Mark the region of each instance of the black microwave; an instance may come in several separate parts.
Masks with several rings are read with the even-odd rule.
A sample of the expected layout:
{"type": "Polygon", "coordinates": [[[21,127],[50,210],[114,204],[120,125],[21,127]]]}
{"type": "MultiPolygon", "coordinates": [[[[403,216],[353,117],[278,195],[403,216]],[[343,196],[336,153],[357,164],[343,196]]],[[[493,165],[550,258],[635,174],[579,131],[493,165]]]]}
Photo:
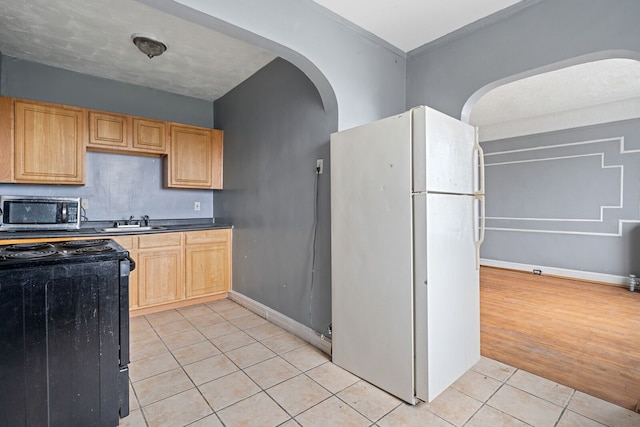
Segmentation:
{"type": "Polygon", "coordinates": [[[72,230],[80,228],[80,198],[40,196],[0,196],[0,231],[56,230],[72,230]]]}

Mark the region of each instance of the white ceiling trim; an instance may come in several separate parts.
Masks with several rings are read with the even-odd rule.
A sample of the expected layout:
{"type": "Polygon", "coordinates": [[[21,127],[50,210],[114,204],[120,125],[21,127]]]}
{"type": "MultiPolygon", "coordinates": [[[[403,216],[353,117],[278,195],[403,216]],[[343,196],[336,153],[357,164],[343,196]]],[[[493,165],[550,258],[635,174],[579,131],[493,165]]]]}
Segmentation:
{"type": "Polygon", "coordinates": [[[640,98],[634,98],[575,109],[558,113],[552,113],[511,121],[480,126],[478,131],[480,142],[493,141],[508,138],[542,133],[625,120],[640,118],[640,98]]]}

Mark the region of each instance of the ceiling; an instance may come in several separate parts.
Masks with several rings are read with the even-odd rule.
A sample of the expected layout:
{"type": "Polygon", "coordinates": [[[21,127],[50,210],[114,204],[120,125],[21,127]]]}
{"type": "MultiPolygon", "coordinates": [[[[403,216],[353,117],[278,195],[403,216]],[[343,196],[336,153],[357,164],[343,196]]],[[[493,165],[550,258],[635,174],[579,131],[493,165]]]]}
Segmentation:
{"type": "Polygon", "coordinates": [[[392,0],[313,0],[317,3],[395,46],[403,51],[408,52],[427,43],[435,40],[458,29],[519,2],[518,0],[392,0]]]}
{"type": "Polygon", "coordinates": [[[488,92],[473,105],[469,119],[470,123],[480,128],[480,141],[493,140],[535,133],[566,129],[640,117],[640,61],[624,58],[615,58],[587,62],[532,76],[499,86],[488,92]]]}
{"type": "MultiPolygon", "coordinates": [[[[90,75],[158,89],[196,98],[214,101],[239,84],[275,58],[272,53],[160,11],[133,0],[3,0],[0,16],[0,52],[5,55],[90,75]],[[130,39],[133,33],[142,33],[158,37],[169,46],[162,56],[150,59],[138,51],[130,39]]],[[[640,62],[627,60],[622,62],[611,60],[568,68],[560,72],[547,73],[497,88],[479,100],[473,110],[472,124],[486,125],[587,106],[640,95],[640,62]]],[[[314,0],[320,5],[350,21],[406,52],[425,44],[518,2],[512,0],[314,0]]]]}
{"type": "Polygon", "coordinates": [[[0,16],[0,52],[5,55],[91,75],[153,88],[201,99],[215,100],[246,79],[276,57],[271,53],[131,0],[2,0],[2,12],[0,16]],[[158,37],[169,47],[162,56],[150,59],[137,50],[131,39],[133,33],[143,33],[158,37]]]}
{"type": "Polygon", "coordinates": [[[580,109],[593,104],[596,98],[601,105],[640,97],[640,61],[619,58],[584,63],[554,71],[536,75],[497,87],[479,99],[472,110],[471,121],[474,125],[481,126],[510,121],[580,109]]]}
{"type": "MultiPolygon", "coordinates": [[[[2,0],[2,12],[0,16],[0,51],[5,55],[104,78],[155,88],[192,97],[214,101],[226,93],[275,58],[271,53],[160,11],[133,0],[2,0]],[[149,59],[136,49],[131,40],[133,33],[148,34],[160,38],[169,48],[162,56],[149,59]]],[[[319,0],[319,4],[352,21],[404,51],[412,49],[517,2],[516,0],[421,0],[361,0],[341,1],[319,0]]]]}

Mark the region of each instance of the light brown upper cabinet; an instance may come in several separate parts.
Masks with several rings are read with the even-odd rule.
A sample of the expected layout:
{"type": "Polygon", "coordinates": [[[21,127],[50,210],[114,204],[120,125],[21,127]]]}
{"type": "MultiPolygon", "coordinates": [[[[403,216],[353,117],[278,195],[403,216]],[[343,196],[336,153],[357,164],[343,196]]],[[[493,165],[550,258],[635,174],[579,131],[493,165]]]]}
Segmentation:
{"type": "Polygon", "coordinates": [[[0,178],[5,182],[40,184],[60,184],[83,185],[85,180],[85,149],[87,137],[86,124],[87,120],[86,111],[82,108],[2,97],[0,101],[0,112],[2,123],[0,127],[0,154],[3,159],[0,165],[0,178]]]}
{"type": "Polygon", "coordinates": [[[222,189],[222,171],[223,131],[184,125],[171,124],[169,152],[165,165],[165,183],[167,187],[178,188],[222,189]]]}
{"type": "Polygon", "coordinates": [[[13,137],[13,106],[10,98],[6,97],[0,97],[0,182],[15,182],[13,170],[13,154],[14,150],[13,137]]]}
{"type": "Polygon", "coordinates": [[[165,157],[164,183],[166,187],[192,189],[222,189],[223,151],[223,132],[218,130],[95,110],[0,96],[0,182],[35,184],[63,184],[82,185],[85,181],[86,150],[124,154],[165,157]]]}
{"type": "Polygon", "coordinates": [[[142,150],[146,152],[155,152],[159,154],[167,154],[167,129],[168,125],[166,122],[139,118],[133,118],[133,132],[132,147],[137,150],[142,150]]]}
{"type": "Polygon", "coordinates": [[[95,111],[89,111],[89,134],[88,149],[94,151],[138,154],[143,155],[160,156],[167,153],[168,127],[167,122],[139,118],[125,115],[95,111]]]}
{"type": "Polygon", "coordinates": [[[131,122],[131,117],[115,114],[93,111],[89,111],[89,132],[88,149],[94,148],[98,150],[103,149],[108,150],[112,149],[117,151],[126,150],[131,148],[131,131],[132,127],[131,122]]]}

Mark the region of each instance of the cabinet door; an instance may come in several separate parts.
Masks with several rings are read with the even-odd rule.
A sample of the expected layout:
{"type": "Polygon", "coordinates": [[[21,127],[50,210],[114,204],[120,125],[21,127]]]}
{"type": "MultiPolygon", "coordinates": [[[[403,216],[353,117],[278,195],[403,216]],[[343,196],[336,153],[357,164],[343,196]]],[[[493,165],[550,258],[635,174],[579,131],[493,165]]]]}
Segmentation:
{"type": "Polygon", "coordinates": [[[214,169],[221,169],[221,138],[214,138],[214,130],[189,126],[171,125],[171,131],[170,148],[167,160],[167,186],[178,188],[199,188],[206,189],[221,188],[221,172],[214,169]],[[216,178],[214,184],[214,174],[216,178]]]}
{"type": "Polygon", "coordinates": [[[208,245],[199,245],[187,246],[185,252],[186,254],[187,284],[186,288],[187,298],[196,297],[229,291],[229,279],[230,261],[228,244],[224,243],[215,243],[208,245]]]}
{"type": "Polygon", "coordinates": [[[178,301],[184,298],[184,280],[182,264],[182,248],[165,248],[167,249],[149,250],[139,250],[137,263],[138,273],[138,301],[140,307],[148,306],[170,302],[178,301]]]}
{"type": "Polygon", "coordinates": [[[110,114],[93,111],[89,111],[89,133],[88,148],[100,148],[107,149],[111,148],[118,149],[125,149],[130,145],[131,135],[131,118],[126,116],[114,114],[110,114]]]}
{"type": "Polygon", "coordinates": [[[213,178],[213,189],[223,189],[223,131],[214,129],[212,131],[213,152],[212,156],[213,178]]]}
{"type": "Polygon", "coordinates": [[[132,147],[135,149],[147,152],[154,152],[162,154],[167,154],[167,123],[160,121],[133,118],[133,130],[132,147]]]}
{"type": "Polygon", "coordinates": [[[15,182],[14,175],[14,154],[13,121],[14,113],[11,98],[0,96],[0,182],[15,182]]]}
{"type": "Polygon", "coordinates": [[[14,104],[15,122],[15,147],[14,158],[15,182],[22,183],[84,184],[85,178],[86,111],[79,108],[38,103],[16,100],[14,104]]]}
{"type": "Polygon", "coordinates": [[[177,301],[184,299],[184,281],[182,233],[163,233],[138,236],[138,248],[136,264],[138,271],[138,306],[142,307],[177,301]]]}

